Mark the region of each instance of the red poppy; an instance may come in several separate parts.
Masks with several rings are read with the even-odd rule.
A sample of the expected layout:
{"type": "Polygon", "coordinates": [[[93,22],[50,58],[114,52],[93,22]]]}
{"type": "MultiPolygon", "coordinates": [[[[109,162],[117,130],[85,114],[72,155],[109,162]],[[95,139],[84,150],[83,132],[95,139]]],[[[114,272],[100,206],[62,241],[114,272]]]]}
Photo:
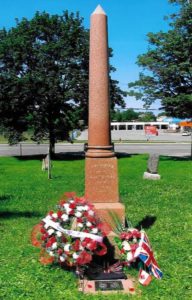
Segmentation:
{"type": "Polygon", "coordinates": [[[41,226],[40,232],[43,234],[47,233],[46,232],[46,230],[42,227],[41,226]]]}
{"type": "Polygon", "coordinates": [[[87,243],[85,247],[89,250],[92,251],[96,249],[97,247],[97,242],[95,240],[91,240],[91,241],[87,243]]]}
{"type": "Polygon", "coordinates": [[[63,212],[61,211],[59,211],[57,212],[58,218],[62,218],[61,217],[63,214],[63,212]]]}
{"type": "Polygon", "coordinates": [[[54,236],[50,238],[46,244],[46,248],[48,248],[52,246],[52,244],[56,242],[56,238],[54,236]]]}
{"type": "Polygon", "coordinates": [[[98,250],[94,252],[96,253],[94,254],[101,256],[106,254],[107,252],[107,248],[105,244],[103,243],[99,243],[99,248],[102,248],[98,250]]]}
{"type": "Polygon", "coordinates": [[[73,245],[73,249],[76,251],[79,251],[80,246],[80,242],[77,238],[77,241],[76,239],[73,245]]]}
{"type": "Polygon", "coordinates": [[[76,203],[74,202],[75,203],[70,203],[69,206],[69,208],[74,209],[76,208],[76,203]]]}
{"type": "Polygon", "coordinates": [[[125,240],[123,239],[127,240],[131,239],[133,236],[134,235],[130,232],[122,232],[120,235],[120,239],[125,240]]]}
{"type": "Polygon", "coordinates": [[[75,197],[75,199],[74,199],[76,203],[81,204],[86,204],[86,199],[83,197],[75,197]]]}
{"type": "Polygon", "coordinates": [[[101,231],[104,236],[108,235],[112,229],[110,225],[104,222],[103,223],[99,223],[97,226],[97,228],[101,231]]]}
{"type": "Polygon", "coordinates": [[[91,254],[87,253],[86,251],[82,251],[78,258],[77,257],[77,261],[76,261],[78,265],[82,265],[90,263],[90,262],[92,259],[92,258],[91,254]]]}
{"type": "Polygon", "coordinates": [[[83,223],[83,219],[81,218],[77,218],[77,222],[79,223],[83,223]]]}
{"type": "Polygon", "coordinates": [[[57,251],[57,252],[60,256],[63,252],[63,251],[60,247],[57,251]]]}
{"type": "Polygon", "coordinates": [[[84,247],[88,246],[86,245],[92,241],[90,238],[89,238],[85,238],[82,242],[82,246],[84,247]]]}

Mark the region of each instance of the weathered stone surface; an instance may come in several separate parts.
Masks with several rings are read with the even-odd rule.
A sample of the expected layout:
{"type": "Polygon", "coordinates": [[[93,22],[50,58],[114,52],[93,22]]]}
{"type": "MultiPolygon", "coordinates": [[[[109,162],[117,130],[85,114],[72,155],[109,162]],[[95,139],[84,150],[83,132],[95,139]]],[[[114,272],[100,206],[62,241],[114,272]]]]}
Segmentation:
{"type": "Polygon", "coordinates": [[[111,213],[115,213],[119,220],[124,224],[125,220],[125,208],[123,204],[121,203],[95,203],[94,205],[96,210],[102,221],[106,222],[110,227],[111,225],[111,230],[115,230],[113,226],[115,226],[113,219],[113,218],[111,215],[111,213]]]}
{"type": "Polygon", "coordinates": [[[102,8],[98,6],[91,16],[90,39],[90,50],[89,73],[89,110],[88,133],[88,141],[85,164],[85,195],[88,200],[94,204],[100,218],[112,225],[113,221],[109,212],[112,211],[116,213],[124,222],[125,218],[125,210],[123,205],[119,201],[118,180],[117,159],[115,155],[111,141],[110,122],[109,80],[108,48],[107,25],[107,17],[102,8]]]}
{"type": "Polygon", "coordinates": [[[150,154],[149,156],[147,168],[147,172],[151,173],[152,174],[157,174],[158,172],[159,156],[158,154],[150,154]]]}
{"type": "Polygon", "coordinates": [[[88,146],[108,146],[111,144],[110,131],[110,125],[109,102],[109,78],[108,55],[108,49],[107,26],[107,17],[102,8],[98,6],[91,16],[90,39],[90,47],[89,70],[89,116],[88,139],[88,146]]]}
{"type": "Polygon", "coordinates": [[[119,200],[118,182],[117,169],[117,157],[103,158],[91,158],[87,157],[85,164],[85,194],[86,198],[92,202],[96,203],[100,202],[118,202],[119,200]]]}
{"type": "Polygon", "coordinates": [[[162,177],[158,174],[153,174],[148,172],[144,172],[143,178],[145,179],[154,180],[158,180],[162,177]]]}

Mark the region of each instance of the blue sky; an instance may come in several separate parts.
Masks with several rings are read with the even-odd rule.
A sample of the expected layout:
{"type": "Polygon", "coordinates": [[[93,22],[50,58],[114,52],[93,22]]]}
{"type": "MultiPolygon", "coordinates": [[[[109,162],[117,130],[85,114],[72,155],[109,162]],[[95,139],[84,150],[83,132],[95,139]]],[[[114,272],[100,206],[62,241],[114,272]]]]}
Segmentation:
{"type": "MultiPolygon", "coordinates": [[[[157,32],[161,30],[166,31],[168,30],[168,23],[163,18],[176,10],[176,7],[168,3],[168,0],[0,0],[0,28],[5,27],[7,28],[15,26],[15,18],[21,19],[23,17],[31,19],[36,11],[46,11],[52,14],[60,14],[66,9],[72,12],[79,11],[81,16],[84,18],[84,24],[86,28],[89,28],[90,20],[90,15],[99,3],[102,6],[108,16],[108,24],[109,46],[113,48],[114,57],[111,61],[113,66],[118,70],[113,74],[113,78],[119,80],[121,88],[125,90],[127,89],[127,83],[136,80],[138,76],[140,70],[136,64],[136,60],[138,55],[146,52],[148,46],[146,34],[149,32],[157,32]]],[[[128,107],[141,108],[143,103],[132,98],[127,98],[126,101],[128,107]]],[[[152,105],[152,108],[156,108],[160,107],[158,102],[152,105]]]]}

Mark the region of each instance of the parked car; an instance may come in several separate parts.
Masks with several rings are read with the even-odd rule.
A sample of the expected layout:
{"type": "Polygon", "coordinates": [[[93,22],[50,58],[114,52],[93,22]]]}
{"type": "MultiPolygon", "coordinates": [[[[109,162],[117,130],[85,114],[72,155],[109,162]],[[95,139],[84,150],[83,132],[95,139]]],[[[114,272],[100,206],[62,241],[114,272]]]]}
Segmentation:
{"type": "Polygon", "coordinates": [[[182,136],[190,136],[191,134],[192,133],[188,131],[184,131],[182,134],[182,136]]]}

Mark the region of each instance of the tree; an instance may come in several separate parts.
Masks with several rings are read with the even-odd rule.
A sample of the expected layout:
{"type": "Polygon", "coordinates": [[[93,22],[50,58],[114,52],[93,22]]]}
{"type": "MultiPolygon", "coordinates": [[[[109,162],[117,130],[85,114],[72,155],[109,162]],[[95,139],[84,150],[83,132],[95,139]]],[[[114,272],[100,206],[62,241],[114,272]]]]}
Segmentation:
{"type": "MultiPolygon", "coordinates": [[[[78,126],[79,119],[87,119],[88,85],[89,40],[89,31],[84,28],[82,24],[83,20],[78,13],[74,14],[66,11],[60,16],[37,12],[34,17],[30,21],[24,18],[20,22],[17,20],[16,27],[7,31],[4,29],[0,31],[0,124],[6,131],[10,143],[15,143],[23,139],[23,134],[27,129],[31,128],[33,133],[33,139],[38,142],[44,139],[49,139],[51,152],[53,152],[55,143],[59,140],[63,140],[67,138],[70,130],[78,126]]],[[[118,82],[111,79],[112,101],[112,107],[114,107],[114,103],[124,105],[123,96],[124,94],[118,86],[118,82]]]]}
{"type": "Polygon", "coordinates": [[[130,89],[128,94],[144,101],[146,106],[150,106],[156,99],[161,100],[162,107],[168,115],[180,117],[191,117],[192,107],[192,54],[192,3],[186,0],[173,0],[169,1],[180,5],[180,9],[178,13],[171,16],[170,30],[168,32],[148,33],[149,44],[150,46],[146,54],[140,55],[137,62],[144,70],[144,72],[140,73],[138,80],[129,84],[130,89]]]}
{"type": "Polygon", "coordinates": [[[114,111],[112,114],[112,120],[119,122],[133,121],[134,120],[138,119],[139,114],[132,109],[131,108],[123,111],[118,110],[120,109],[114,111]]]}
{"type": "Polygon", "coordinates": [[[156,119],[155,115],[151,112],[146,112],[139,114],[138,121],[145,122],[156,121],[156,119]]]}

